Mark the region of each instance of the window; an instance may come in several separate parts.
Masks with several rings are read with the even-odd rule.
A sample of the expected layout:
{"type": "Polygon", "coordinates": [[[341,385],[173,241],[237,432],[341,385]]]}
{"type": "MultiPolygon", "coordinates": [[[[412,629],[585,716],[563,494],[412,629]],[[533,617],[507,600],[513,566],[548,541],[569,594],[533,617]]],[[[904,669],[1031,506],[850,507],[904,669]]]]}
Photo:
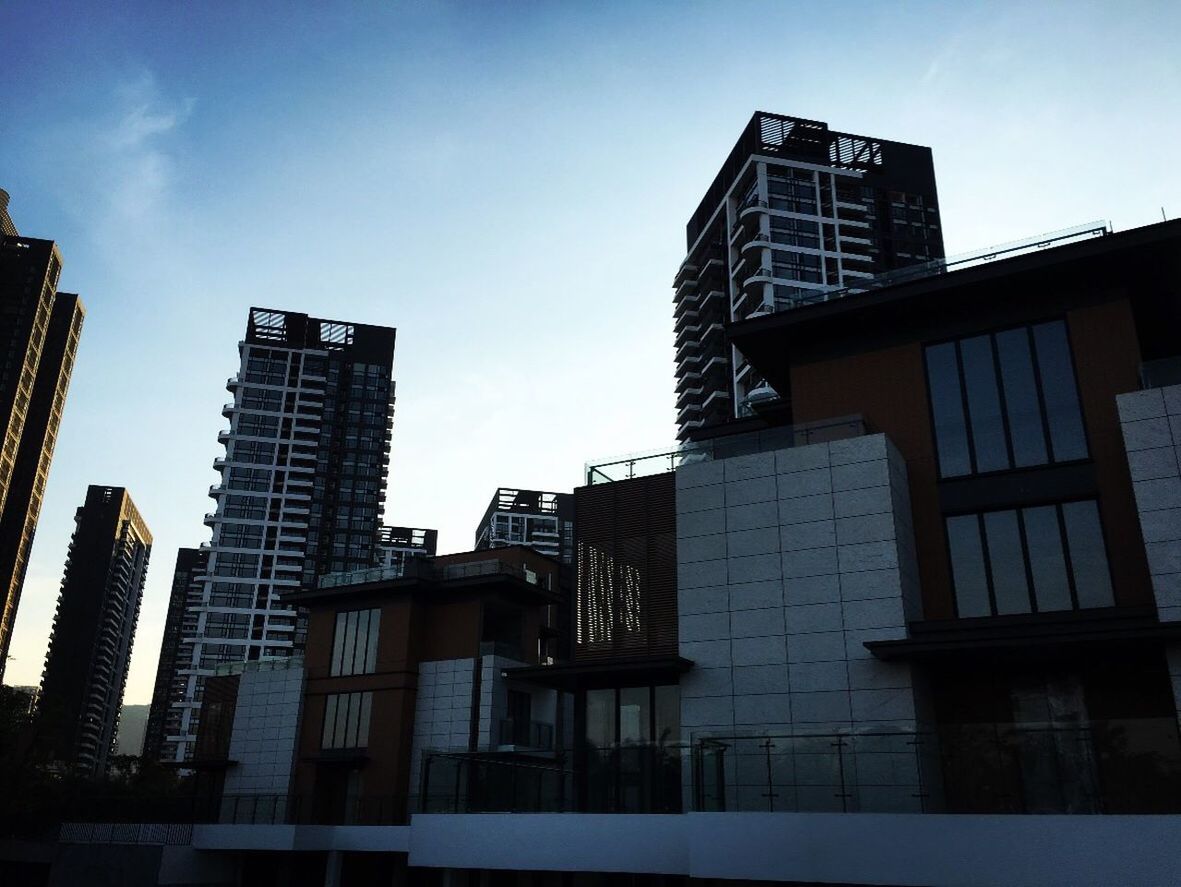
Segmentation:
{"type": "Polygon", "coordinates": [[[330,672],[331,676],[342,676],[375,673],[380,616],[380,609],[372,609],[337,612],[334,641],[330,672]]]}
{"type": "Polygon", "coordinates": [[[927,346],[926,355],[929,394],[941,476],[946,478],[1085,459],[1088,451],[1065,323],[1059,320],[927,346]]]}
{"type": "Polygon", "coordinates": [[[371,714],[372,692],[359,692],[357,693],[335,694],[327,696],[322,734],[322,749],[346,749],[367,747],[371,714]]]}
{"type": "Polygon", "coordinates": [[[1094,499],[1074,502],[947,517],[946,525],[958,616],[962,617],[1017,614],[1113,606],[1114,599],[1097,505],[1094,499]]]}

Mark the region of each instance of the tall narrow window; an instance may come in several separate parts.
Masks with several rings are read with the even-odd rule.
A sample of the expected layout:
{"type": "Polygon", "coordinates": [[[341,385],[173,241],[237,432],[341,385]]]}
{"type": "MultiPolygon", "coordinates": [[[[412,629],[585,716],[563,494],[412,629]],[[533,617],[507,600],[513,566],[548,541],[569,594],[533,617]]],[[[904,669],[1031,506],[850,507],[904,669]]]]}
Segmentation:
{"type": "Polygon", "coordinates": [[[971,474],[972,466],[955,343],[945,343],[927,348],[927,367],[929,387],[941,475],[947,477],[971,474]]]}
{"type": "Polygon", "coordinates": [[[1083,501],[1064,505],[1062,509],[1079,608],[1113,606],[1114,598],[1106,557],[1098,510],[1094,501],[1083,501]]]}
{"type": "Polygon", "coordinates": [[[325,714],[323,723],[321,747],[325,749],[338,749],[363,748],[367,746],[371,719],[372,692],[356,692],[358,693],[332,694],[326,698],[325,714]]]}
{"type": "Polygon", "coordinates": [[[1086,458],[1087,449],[1070,351],[1064,324],[1060,321],[1033,326],[1033,334],[1036,345],[1037,361],[1041,378],[1054,461],[1063,461],[1086,458]]]}
{"type": "Polygon", "coordinates": [[[1093,499],[1076,502],[947,517],[946,526],[958,616],[965,617],[1056,611],[1112,606],[1114,598],[1097,504],[1093,499]]]}
{"type": "Polygon", "coordinates": [[[987,572],[981,539],[978,515],[948,517],[947,526],[951,562],[959,615],[963,617],[992,615],[987,572]]]}
{"type": "Polygon", "coordinates": [[[376,669],[376,659],[380,617],[380,609],[373,609],[337,612],[330,672],[331,676],[342,676],[374,673],[376,669]]]}
{"type": "Polygon", "coordinates": [[[1030,347],[1029,332],[1025,327],[996,334],[995,338],[1012,443],[1015,468],[1043,464],[1047,461],[1047,449],[1038,389],[1030,347]]]}
{"type": "Polygon", "coordinates": [[[1084,459],[1088,450],[1065,322],[1053,321],[926,347],[928,385],[940,473],[945,478],[1084,459]]]}

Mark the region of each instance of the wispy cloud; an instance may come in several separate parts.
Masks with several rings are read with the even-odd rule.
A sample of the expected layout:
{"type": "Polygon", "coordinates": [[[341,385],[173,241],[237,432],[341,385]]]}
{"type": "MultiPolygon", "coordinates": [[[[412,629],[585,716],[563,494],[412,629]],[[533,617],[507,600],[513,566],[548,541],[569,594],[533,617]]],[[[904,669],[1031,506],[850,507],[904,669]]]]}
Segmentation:
{"type": "Polygon", "coordinates": [[[958,53],[960,40],[957,34],[944,43],[942,47],[931,60],[920,81],[924,85],[933,84],[939,77],[942,71],[953,63],[958,53]]]}
{"type": "Polygon", "coordinates": [[[140,148],[155,136],[166,134],[176,129],[189,119],[195,106],[195,98],[187,98],[178,102],[170,102],[162,97],[150,72],[144,72],[138,79],[120,84],[115,91],[117,119],[107,132],[105,140],[112,150],[123,151],[140,148]]]}
{"type": "Polygon", "coordinates": [[[98,161],[104,174],[96,182],[103,191],[102,198],[113,214],[125,223],[142,219],[151,215],[165,197],[173,177],[175,138],[177,132],[190,117],[195,107],[195,99],[172,100],[164,96],[151,72],[145,71],[134,79],[118,84],[113,91],[111,112],[103,121],[95,143],[99,153],[98,161]]]}

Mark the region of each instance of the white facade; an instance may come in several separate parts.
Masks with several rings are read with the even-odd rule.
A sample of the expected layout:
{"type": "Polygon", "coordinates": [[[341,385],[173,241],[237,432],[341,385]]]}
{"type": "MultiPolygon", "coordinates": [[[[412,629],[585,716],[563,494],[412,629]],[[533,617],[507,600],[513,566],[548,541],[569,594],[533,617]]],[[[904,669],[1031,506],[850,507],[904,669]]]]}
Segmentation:
{"type": "Polygon", "coordinates": [[[295,649],[296,615],[294,609],[279,602],[278,594],[299,589],[307,548],[307,533],[326,383],[323,367],[329,352],[241,342],[241,371],[226,383],[235,399],[222,409],[231,427],[218,436],[227,453],[213,462],[223,479],[208,491],[217,508],[204,521],[213,529],[207,575],[203,578],[200,605],[187,610],[178,659],[178,673],[188,679],[184,700],[172,704],[182,710],[179,735],[166,736],[165,749],[171,759],[182,761],[191,756],[204,677],[211,675],[218,664],[264,657],[286,657],[295,649]],[[306,356],[320,359],[313,365],[304,364],[306,356]]]}
{"type": "Polygon", "coordinates": [[[231,803],[244,796],[285,797],[289,792],[297,738],[305,675],[302,657],[246,663],[233,670],[241,672],[228,755],[233,764],[226,773],[223,796],[231,803]]]}
{"type": "Polygon", "coordinates": [[[716,777],[717,802],[729,810],[919,810],[921,754],[914,742],[925,718],[909,665],[877,661],[864,646],[865,641],[905,639],[907,621],[920,616],[919,588],[905,467],[899,452],[880,434],[689,465],[677,470],[679,653],[696,664],[681,680],[682,740],[699,748],[702,740],[717,738],[718,760],[725,773],[716,777]]]}

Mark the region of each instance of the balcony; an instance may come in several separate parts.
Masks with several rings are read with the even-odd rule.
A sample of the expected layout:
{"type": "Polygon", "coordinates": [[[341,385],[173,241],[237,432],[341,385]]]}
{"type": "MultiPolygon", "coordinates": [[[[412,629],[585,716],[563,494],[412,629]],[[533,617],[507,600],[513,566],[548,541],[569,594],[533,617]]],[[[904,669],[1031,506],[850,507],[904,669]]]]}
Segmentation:
{"type": "Polygon", "coordinates": [[[682,812],[682,747],[647,743],[600,749],[589,748],[577,753],[578,768],[571,768],[561,759],[548,760],[521,754],[509,756],[487,753],[434,753],[424,756],[420,808],[423,813],[560,812],[660,814],[682,812]]]}
{"type": "Polygon", "coordinates": [[[1181,813],[1181,750],[1175,718],[1146,718],[1088,722],[1074,725],[987,723],[945,725],[932,732],[885,732],[802,735],[739,735],[699,739],[693,748],[694,810],[701,811],[828,813],[1125,814],[1181,813]]]}

